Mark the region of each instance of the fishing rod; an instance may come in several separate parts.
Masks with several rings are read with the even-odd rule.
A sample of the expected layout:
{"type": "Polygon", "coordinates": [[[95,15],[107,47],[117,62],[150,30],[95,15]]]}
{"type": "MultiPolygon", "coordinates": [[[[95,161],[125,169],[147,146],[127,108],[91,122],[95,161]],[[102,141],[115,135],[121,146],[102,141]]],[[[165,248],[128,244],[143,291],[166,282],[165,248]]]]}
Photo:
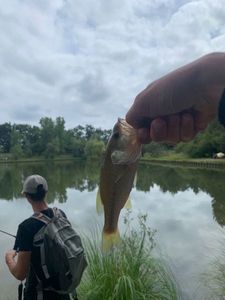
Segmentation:
{"type": "Polygon", "coordinates": [[[0,232],[10,236],[16,238],[16,236],[9,233],[5,231],[1,230],[0,231],[0,232]]]}

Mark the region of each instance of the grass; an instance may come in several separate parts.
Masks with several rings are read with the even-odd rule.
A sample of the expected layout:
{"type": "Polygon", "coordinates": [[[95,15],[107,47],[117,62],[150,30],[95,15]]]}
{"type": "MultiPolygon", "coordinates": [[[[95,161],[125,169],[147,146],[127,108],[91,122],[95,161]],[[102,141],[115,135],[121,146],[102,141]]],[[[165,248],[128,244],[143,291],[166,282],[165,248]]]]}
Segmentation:
{"type": "Polygon", "coordinates": [[[71,160],[75,160],[75,158],[71,155],[58,155],[51,159],[52,158],[46,158],[43,156],[37,156],[25,157],[21,157],[17,159],[13,158],[14,157],[10,154],[0,154],[0,163],[18,163],[35,162],[48,161],[46,160],[55,161],[60,161],[71,160]]]}
{"type": "Polygon", "coordinates": [[[222,240],[220,242],[220,246],[217,254],[211,263],[208,270],[203,274],[202,275],[202,281],[205,286],[209,291],[207,300],[225,300],[225,235],[222,240]]]}
{"type": "Polygon", "coordinates": [[[147,153],[146,152],[143,158],[145,159],[160,160],[167,160],[171,161],[176,160],[190,160],[190,158],[186,155],[183,153],[177,153],[173,151],[164,151],[166,152],[162,152],[159,156],[152,156],[151,154],[147,153]]]}
{"type": "Polygon", "coordinates": [[[139,228],[131,228],[130,219],[126,217],[124,221],[126,224],[127,230],[121,238],[121,243],[107,254],[103,254],[101,250],[99,238],[95,235],[94,239],[86,238],[84,242],[86,250],[88,265],[83,277],[80,285],[77,290],[79,300],[152,300],[150,299],[172,300],[180,299],[176,283],[172,274],[161,260],[153,257],[152,253],[155,246],[154,239],[154,232],[150,228],[146,226],[146,215],[139,216],[139,228]]]}
{"type": "Polygon", "coordinates": [[[158,156],[151,156],[151,154],[147,153],[144,155],[143,159],[151,160],[155,160],[160,161],[160,160],[165,161],[185,161],[202,162],[206,162],[221,163],[225,163],[225,159],[221,159],[205,158],[191,158],[185,154],[183,153],[178,153],[174,151],[167,151],[162,153],[158,156]]]}
{"type": "Polygon", "coordinates": [[[147,152],[141,160],[143,162],[147,162],[160,164],[165,165],[171,164],[172,165],[190,167],[203,167],[203,168],[207,167],[220,168],[224,168],[225,166],[225,159],[202,158],[190,158],[184,154],[182,153],[177,153],[173,151],[168,151],[157,157],[152,157],[147,152]]]}

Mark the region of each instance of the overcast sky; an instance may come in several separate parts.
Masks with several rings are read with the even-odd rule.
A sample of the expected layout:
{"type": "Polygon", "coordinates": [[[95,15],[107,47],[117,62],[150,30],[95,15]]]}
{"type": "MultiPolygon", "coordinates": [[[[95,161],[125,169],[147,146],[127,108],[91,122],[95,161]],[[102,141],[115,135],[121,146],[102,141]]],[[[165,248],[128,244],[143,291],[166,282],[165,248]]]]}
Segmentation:
{"type": "Polygon", "coordinates": [[[124,117],[135,97],[146,85],[170,71],[207,53],[215,51],[225,51],[225,0],[209,0],[197,1],[175,0],[26,0],[0,0],[0,98],[1,103],[0,116],[0,122],[23,123],[34,125],[38,125],[40,118],[46,116],[54,119],[58,116],[64,117],[67,128],[88,124],[105,129],[111,128],[118,117],[124,117]]]}

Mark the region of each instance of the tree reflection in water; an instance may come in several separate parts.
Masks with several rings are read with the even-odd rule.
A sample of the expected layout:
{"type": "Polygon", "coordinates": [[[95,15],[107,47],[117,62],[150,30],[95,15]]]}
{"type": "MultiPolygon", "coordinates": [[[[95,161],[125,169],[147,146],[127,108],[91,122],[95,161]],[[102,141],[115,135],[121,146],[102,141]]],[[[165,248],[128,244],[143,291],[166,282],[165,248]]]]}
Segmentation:
{"type": "MultiPolygon", "coordinates": [[[[57,200],[64,203],[67,199],[67,189],[70,188],[81,191],[93,191],[97,186],[99,182],[99,171],[100,167],[99,163],[91,162],[69,162],[63,162],[40,163],[24,164],[15,164],[1,165],[0,170],[0,199],[10,200],[21,197],[22,180],[31,174],[40,174],[46,178],[49,184],[48,201],[50,203],[57,200]]],[[[136,189],[140,191],[150,191],[154,184],[159,186],[162,192],[168,192],[175,194],[180,191],[184,191],[191,188],[195,193],[202,191],[208,194],[212,197],[212,207],[214,217],[220,226],[225,226],[225,183],[224,185],[225,170],[184,168],[178,167],[164,167],[156,165],[144,164],[139,164],[136,189]]]]}
{"type": "Polygon", "coordinates": [[[208,194],[212,197],[212,202],[213,216],[220,226],[225,226],[225,186],[224,182],[225,174],[225,170],[215,169],[202,169],[190,168],[174,167],[176,168],[168,167],[163,167],[156,165],[145,164],[141,164],[139,167],[138,181],[136,186],[138,190],[147,191],[155,184],[158,185],[163,192],[169,192],[174,194],[180,191],[184,191],[188,189],[192,189],[195,194],[202,191],[208,194]]]}

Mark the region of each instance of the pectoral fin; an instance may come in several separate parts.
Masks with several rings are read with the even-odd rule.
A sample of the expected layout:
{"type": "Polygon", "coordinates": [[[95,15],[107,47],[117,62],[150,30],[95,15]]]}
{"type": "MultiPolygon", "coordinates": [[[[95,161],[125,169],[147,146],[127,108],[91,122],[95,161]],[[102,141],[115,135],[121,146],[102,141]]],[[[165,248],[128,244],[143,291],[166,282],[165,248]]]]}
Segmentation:
{"type": "Polygon", "coordinates": [[[102,214],[104,210],[100,194],[100,190],[98,188],[96,199],[96,210],[98,215],[102,214]]]}
{"type": "Polygon", "coordinates": [[[133,208],[132,207],[131,200],[132,199],[128,198],[124,206],[124,208],[129,209],[133,208]]]}

